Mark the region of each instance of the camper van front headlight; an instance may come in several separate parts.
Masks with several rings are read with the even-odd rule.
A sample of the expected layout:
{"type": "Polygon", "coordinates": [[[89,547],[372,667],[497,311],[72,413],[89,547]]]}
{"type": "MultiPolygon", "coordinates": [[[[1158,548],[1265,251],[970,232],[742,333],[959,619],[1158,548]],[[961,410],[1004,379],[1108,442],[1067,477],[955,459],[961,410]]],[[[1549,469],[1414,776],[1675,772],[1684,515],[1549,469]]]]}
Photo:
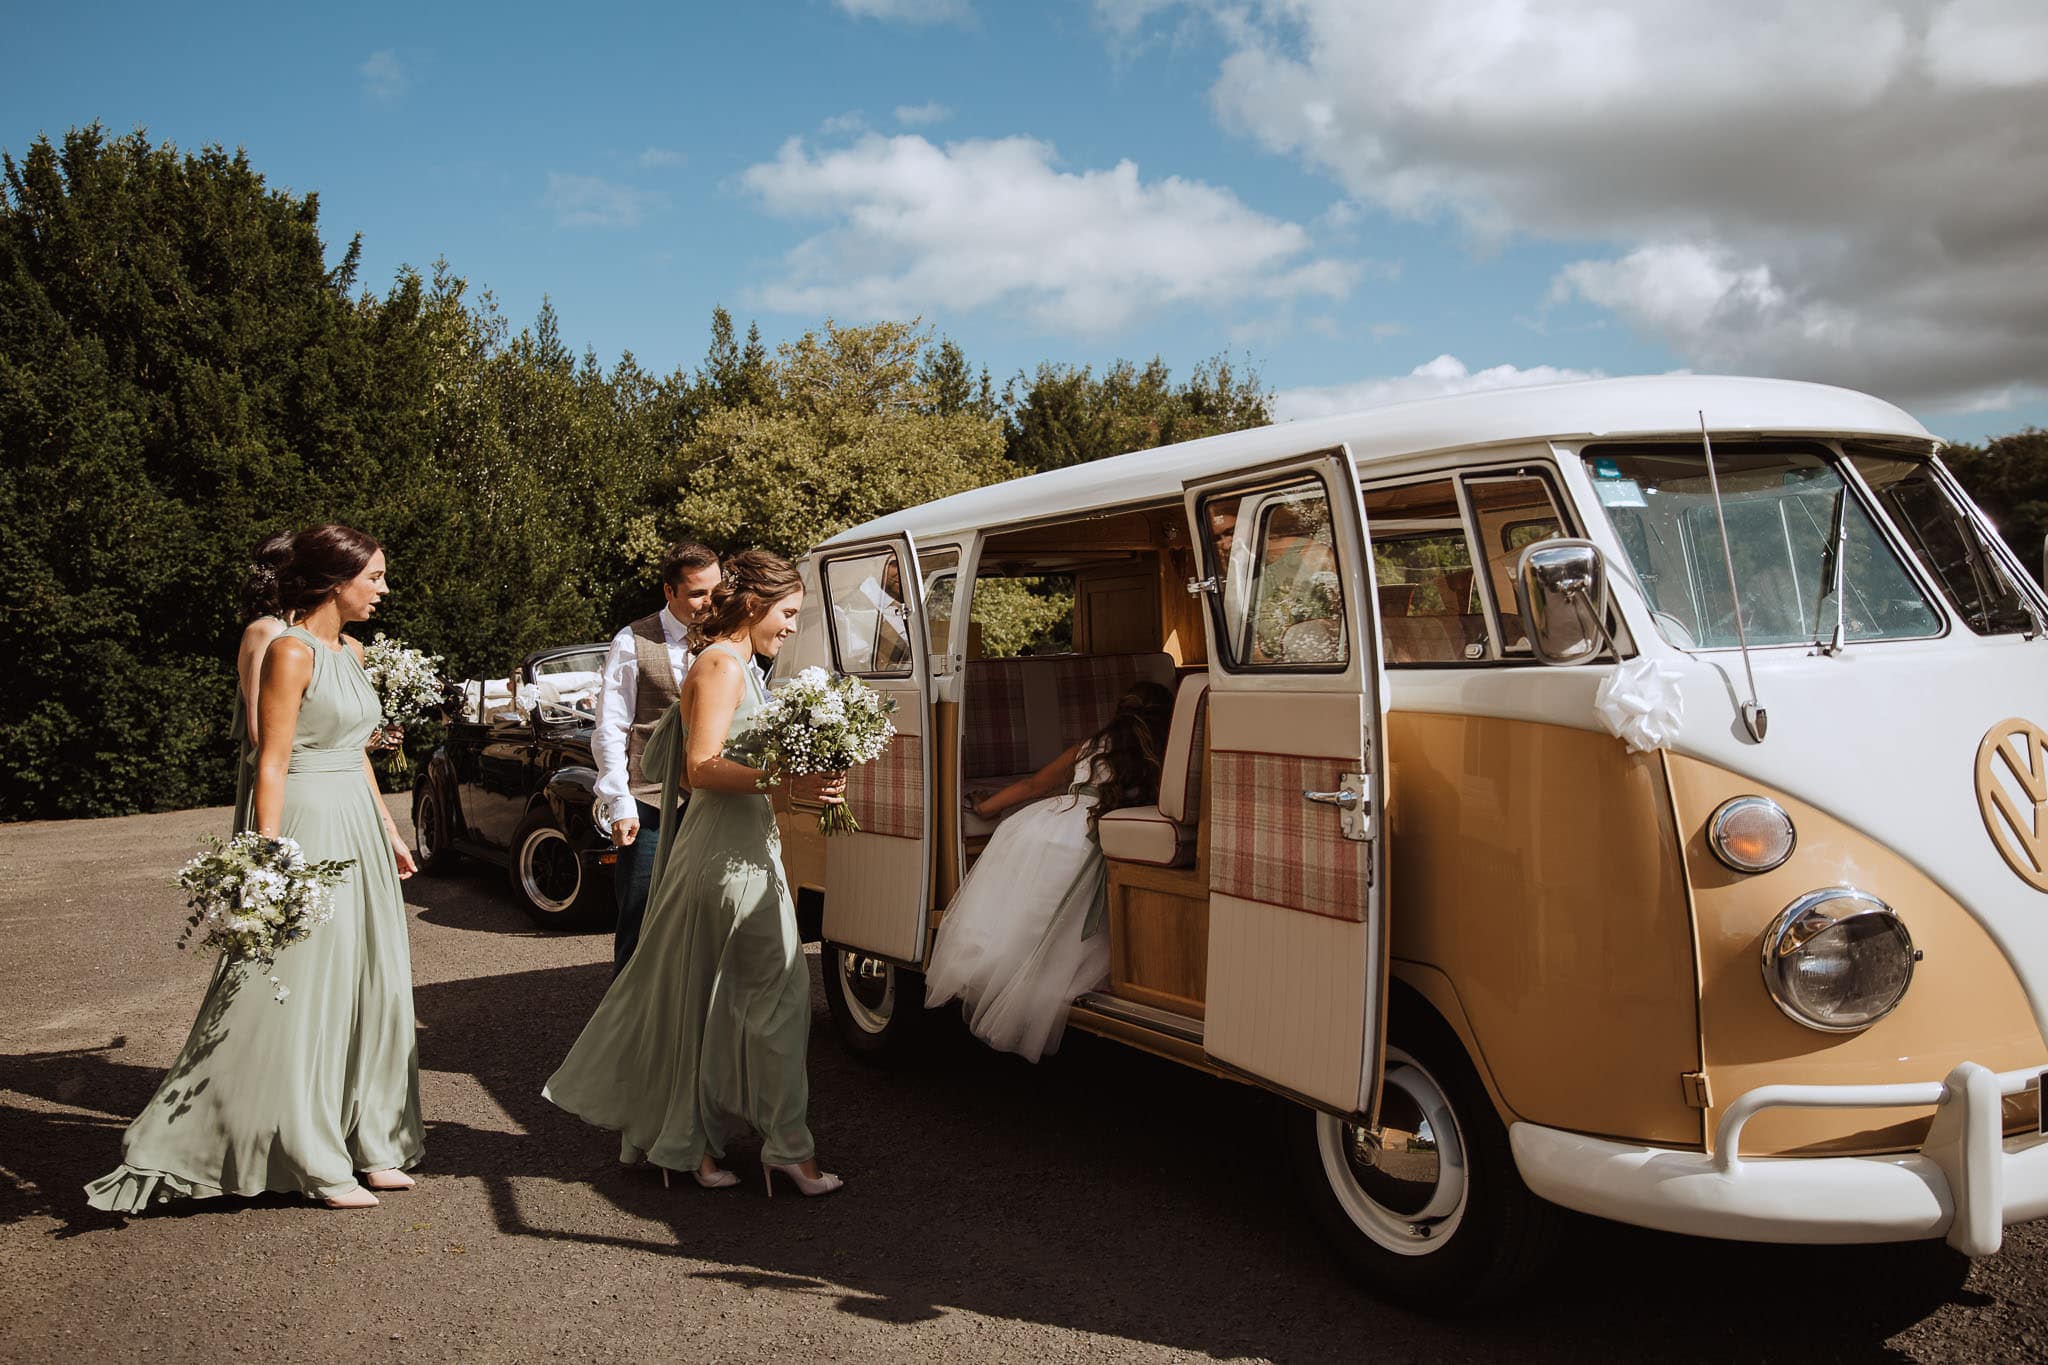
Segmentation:
{"type": "Polygon", "coordinates": [[[1783,864],[1796,848],[1796,832],[1790,817],[1775,801],[1763,796],[1747,795],[1730,799],[1717,808],[1709,820],[1709,844],[1716,856],[1731,869],[1747,873],[1767,872],[1783,864]]]}
{"type": "Polygon", "coordinates": [[[1832,1032],[1856,1032],[1880,1020],[1897,1006],[1910,984],[1918,956],[1904,923],[1888,905],[1870,894],[1838,886],[1808,893],[1786,907],[1765,933],[1762,945],[1762,973],[1773,1000],[1786,1015],[1806,1027],[1832,1032]]]}

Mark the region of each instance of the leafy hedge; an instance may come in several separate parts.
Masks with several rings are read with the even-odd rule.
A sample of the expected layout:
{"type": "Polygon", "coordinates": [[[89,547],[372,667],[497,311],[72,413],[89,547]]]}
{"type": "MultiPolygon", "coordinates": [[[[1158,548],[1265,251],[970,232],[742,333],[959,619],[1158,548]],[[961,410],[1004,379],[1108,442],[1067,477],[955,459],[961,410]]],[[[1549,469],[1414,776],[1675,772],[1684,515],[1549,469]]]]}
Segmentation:
{"type": "MultiPolygon", "coordinates": [[[[232,793],[232,661],[244,554],[263,534],[330,520],[362,527],[388,546],[393,587],[376,627],[443,655],[461,676],[504,675],[532,648],[601,637],[658,602],[650,572],[663,543],[686,533],[727,549],[755,543],[790,552],[880,512],[1018,473],[1270,420],[1258,378],[1213,361],[1177,386],[1163,368],[1043,366],[995,391],[987,373],[913,323],[823,328],[770,352],[752,329],[742,342],[720,309],[703,365],[656,376],[627,354],[610,368],[566,348],[550,307],[516,334],[488,295],[477,296],[446,264],[402,273],[381,296],[358,288],[359,239],[332,266],[318,230],[318,198],[271,190],[243,154],[212,148],[193,154],[93,126],[0,159],[0,659],[12,660],[0,721],[0,819],[119,814],[222,802],[232,793]]],[[[1022,594],[995,631],[1028,636],[1044,603],[1022,594]]]]}

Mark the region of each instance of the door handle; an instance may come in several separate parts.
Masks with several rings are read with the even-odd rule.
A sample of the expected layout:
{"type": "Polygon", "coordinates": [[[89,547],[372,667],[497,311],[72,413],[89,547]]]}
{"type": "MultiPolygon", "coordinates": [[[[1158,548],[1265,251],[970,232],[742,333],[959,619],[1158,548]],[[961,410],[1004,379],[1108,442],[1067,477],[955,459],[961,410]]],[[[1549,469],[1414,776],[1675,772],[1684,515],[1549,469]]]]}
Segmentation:
{"type": "Polygon", "coordinates": [[[1337,807],[1341,815],[1341,833],[1345,839],[1360,841],[1371,839],[1373,832],[1371,777],[1363,772],[1344,772],[1341,776],[1342,787],[1333,791],[1303,790],[1304,799],[1314,803],[1337,807]]]}

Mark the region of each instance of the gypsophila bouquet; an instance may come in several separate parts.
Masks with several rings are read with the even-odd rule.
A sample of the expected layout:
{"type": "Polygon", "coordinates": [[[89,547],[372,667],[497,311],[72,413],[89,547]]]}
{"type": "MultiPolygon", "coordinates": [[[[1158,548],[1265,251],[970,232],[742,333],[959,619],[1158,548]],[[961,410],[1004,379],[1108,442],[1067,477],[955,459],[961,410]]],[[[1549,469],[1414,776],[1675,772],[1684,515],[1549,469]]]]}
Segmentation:
{"type": "MultiPolygon", "coordinates": [[[[435,714],[442,702],[445,686],[439,673],[441,658],[407,646],[379,632],[365,648],[363,668],[378,696],[384,725],[402,727],[435,714]]],[[[405,771],[408,765],[402,741],[393,752],[391,764],[395,771],[405,771]]]]}
{"type": "MultiPolygon", "coordinates": [[[[873,761],[883,753],[897,732],[890,718],[896,704],[851,676],[830,674],[823,667],[808,667],[773,691],[746,738],[751,757],[772,779],[844,771],[873,761]]],[[[819,829],[826,835],[850,833],[860,828],[848,805],[829,805],[819,815],[819,829]]]]}
{"type": "MultiPolygon", "coordinates": [[[[186,892],[191,913],[177,946],[181,949],[195,939],[201,952],[218,952],[229,961],[253,963],[269,972],[281,950],[308,937],[312,928],[332,918],[331,893],[353,864],[353,860],[308,862],[295,839],[266,837],[253,831],[243,831],[226,843],[209,837],[210,848],[185,863],[175,881],[186,892]]],[[[274,1000],[283,1004],[290,990],[273,974],[274,1000]]]]}

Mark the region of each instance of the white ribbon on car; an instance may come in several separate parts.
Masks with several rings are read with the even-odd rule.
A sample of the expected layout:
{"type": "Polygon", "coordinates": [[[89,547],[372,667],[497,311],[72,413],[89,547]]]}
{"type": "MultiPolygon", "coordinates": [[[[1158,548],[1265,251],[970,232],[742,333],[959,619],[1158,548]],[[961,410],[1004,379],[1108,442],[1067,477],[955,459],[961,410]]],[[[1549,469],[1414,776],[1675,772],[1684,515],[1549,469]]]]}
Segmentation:
{"type": "Polygon", "coordinates": [[[1594,705],[1604,727],[1627,745],[1630,752],[1647,752],[1669,746],[1680,734],[1683,717],[1683,700],[1678,684],[1683,672],[1674,665],[1643,657],[1619,664],[1599,686],[1594,705]]]}

